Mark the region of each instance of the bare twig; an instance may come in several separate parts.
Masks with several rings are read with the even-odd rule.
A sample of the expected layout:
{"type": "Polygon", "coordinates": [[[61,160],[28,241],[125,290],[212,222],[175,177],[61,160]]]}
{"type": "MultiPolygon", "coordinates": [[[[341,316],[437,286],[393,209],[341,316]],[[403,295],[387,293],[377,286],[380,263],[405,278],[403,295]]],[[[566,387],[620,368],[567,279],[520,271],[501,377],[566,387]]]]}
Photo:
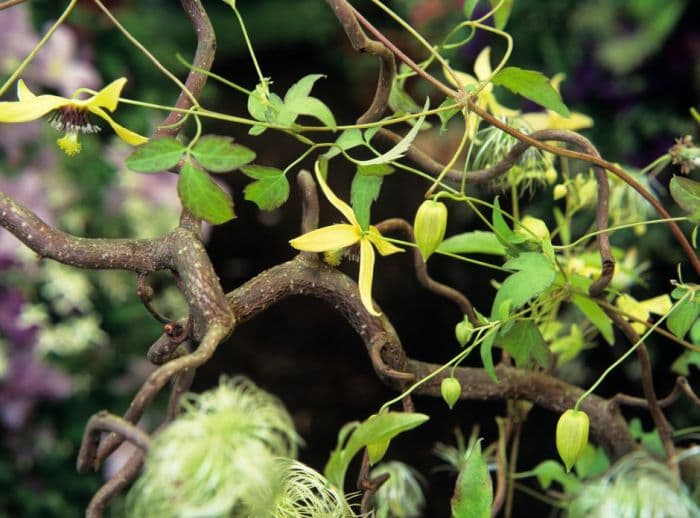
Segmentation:
{"type": "Polygon", "coordinates": [[[121,493],[137,476],[143,464],[144,458],[143,453],[139,451],[135,451],[129,458],[123,467],[98,490],[92,498],[86,510],[86,518],[101,518],[107,505],[113,498],[121,493]]]}

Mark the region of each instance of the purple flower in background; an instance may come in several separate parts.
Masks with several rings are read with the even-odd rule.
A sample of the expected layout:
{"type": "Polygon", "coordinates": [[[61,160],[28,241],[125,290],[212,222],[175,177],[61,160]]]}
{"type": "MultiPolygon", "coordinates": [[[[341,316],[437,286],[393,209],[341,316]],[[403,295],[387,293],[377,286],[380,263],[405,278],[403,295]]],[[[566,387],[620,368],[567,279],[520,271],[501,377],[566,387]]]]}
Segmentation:
{"type": "Polygon", "coordinates": [[[35,353],[35,346],[38,330],[36,326],[22,324],[20,317],[25,300],[20,291],[14,288],[0,287],[0,333],[9,343],[7,354],[7,370],[0,384],[0,420],[8,428],[15,430],[22,428],[29,417],[34,406],[38,400],[57,400],[67,397],[71,391],[71,381],[65,374],[43,362],[35,353]]]}

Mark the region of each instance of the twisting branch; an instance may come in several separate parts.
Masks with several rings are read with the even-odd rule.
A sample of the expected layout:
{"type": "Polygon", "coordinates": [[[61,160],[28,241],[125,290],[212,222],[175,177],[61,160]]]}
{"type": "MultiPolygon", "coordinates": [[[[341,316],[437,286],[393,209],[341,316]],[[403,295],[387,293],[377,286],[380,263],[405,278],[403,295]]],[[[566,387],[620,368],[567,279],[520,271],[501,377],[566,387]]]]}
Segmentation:
{"type": "MultiPolygon", "coordinates": [[[[213,63],[216,49],[216,40],[215,33],[206,11],[199,0],[181,0],[182,5],[194,28],[197,35],[197,46],[190,71],[185,82],[185,86],[195,98],[199,97],[207,80],[207,76],[197,71],[197,69],[209,71],[213,63]]],[[[179,94],[175,107],[179,111],[172,111],[161,124],[156,133],[155,137],[176,136],[180,128],[179,123],[185,115],[181,110],[186,110],[192,106],[192,101],[189,95],[184,91],[179,94]]]]}
{"type": "Polygon", "coordinates": [[[137,476],[140,471],[144,461],[143,453],[139,451],[134,451],[121,469],[108,480],[105,483],[93,496],[86,510],[86,518],[101,518],[109,502],[118,495],[122,493],[137,476]]]}
{"type": "Polygon", "coordinates": [[[387,107],[389,97],[396,72],[396,65],[394,54],[382,43],[368,38],[358,23],[352,8],[347,2],[336,0],[326,0],[334,11],[346,34],[354,50],[380,57],[380,70],[377,85],[372,103],[365,113],[357,119],[357,124],[362,124],[376,121],[381,118],[387,107]]]}
{"type": "MultiPolygon", "coordinates": [[[[436,281],[427,273],[427,265],[423,259],[418,248],[413,249],[414,266],[417,278],[422,286],[440,296],[448,299],[455,303],[463,314],[466,315],[472,325],[478,327],[482,325],[478,318],[471,302],[466,296],[457,290],[451,287],[436,281]]],[[[405,220],[400,218],[392,218],[381,222],[376,225],[379,230],[383,233],[398,230],[404,233],[411,242],[415,240],[412,224],[405,220]]]]}
{"type": "MultiPolygon", "coordinates": [[[[539,139],[516,130],[478,106],[476,97],[449,88],[429,74],[408,57],[376,28],[353,8],[356,17],[361,24],[403,62],[415,72],[448,96],[454,98],[487,122],[523,142],[556,155],[585,161],[613,173],[634,189],[652,205],[662,218],[667,219],[671,218],[670,214],[649,192],[619,167],[612,163],[594,155],[569,150],[548,144],[543,139],[539,139]]],[[[700,275],[700,260],[678,225],[673,221],[668,221],[667,224],[678,241],[693,266],[696,274],[700,275]]],[[[348,0],[338,0],[346,3],[348,0]]]]}

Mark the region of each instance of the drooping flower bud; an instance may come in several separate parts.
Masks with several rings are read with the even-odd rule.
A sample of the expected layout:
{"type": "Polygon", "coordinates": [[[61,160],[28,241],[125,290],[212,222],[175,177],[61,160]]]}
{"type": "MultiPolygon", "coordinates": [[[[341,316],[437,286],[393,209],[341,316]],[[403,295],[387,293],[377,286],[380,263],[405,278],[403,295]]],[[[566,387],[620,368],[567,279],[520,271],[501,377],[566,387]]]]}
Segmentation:
{"type": "Polygon", "coordinates": [[[451,410],[459,399],[461,394],[461,385],[457,379],[453,377],[444,378],[441,383],[441,393],[443,398],[447,404],[451,410]]]}
{"type": "Polygon", "coordinates": [[[447,221],[447,207],[442,202],[431,200],[426,200],[421,204],[416,213],[414,224],[414,233],[416,243],[420,251],[424,261],[434,252],[443,240],[445,233],[447,221]]]}
{"type": "Polygon", "coordinates": [[[529,240],[536,240],[545,241],[550,239],[550,233],[546,225],[543,220],[528,215],[521,219],[519,228],[515,231],[529,240]]]}
{"type": "Polygon", "coordinates": [[[463,348],[469,341],[474,331],[474,327],[466,317],[455,326],[455,335],[458,342],[463,348]]]}
{"type": "Polygon", "coordinates": [[[556,431],[556,444],[557,450],[565,466],[568,473],[582,454],[588,442],[589,426],[590,428],[589,418],[585,412],[572,409],[567,409],[561,416],[558,421],[556,431]]]}

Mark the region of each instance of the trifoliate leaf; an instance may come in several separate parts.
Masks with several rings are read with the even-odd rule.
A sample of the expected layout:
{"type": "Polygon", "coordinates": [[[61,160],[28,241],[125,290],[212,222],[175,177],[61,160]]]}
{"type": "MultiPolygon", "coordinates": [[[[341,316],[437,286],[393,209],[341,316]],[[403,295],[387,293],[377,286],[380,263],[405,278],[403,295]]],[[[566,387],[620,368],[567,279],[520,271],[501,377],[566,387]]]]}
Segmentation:
{"type": "Polygon", "coordinates": [[[198,167],[188,159],[181,169],[178,182],[178,193],[183,204],[187,208],[197,217],[205,220],[213,224],[221,224],[234,218],[233,202],[229,194],[214,182],[205,171],[198,167]]]}
{"type": "Polygon", "coordinates": [[[135,151],[126,159],[126,164],[128,168],[136,172],[145,173],[159,172],[167,170],[177,165],[186,147],[175,139],[168,137],[149,141],[137,147],[135,151]]]}
{"type": "Polygon", "coordinates": [[[556,276],[556,272],[552,264],[544,255],[534,252],[525,252],[505,263],[504,267],[509,269],[518,270],[503,281],[493,302],[491,317],[494,321],[507,318],[508,314],[501,314],[505,302],[509,300],[508,310],[516,309],[542,293],[551,286],[556,276]]]}
{"type": "Polygon", "coordinates": [[[561,97],[557,91],[550,83],[548,79],[542,73],[530,70],[526,70],[516,67],[506,67],[492,77],[493,84],[504,86],[513,92],[522,96],[536,103],[565,117],[570,117],[570,112],[564,103],[562,102],[561,97]]]}
{"type": "Polygon", "coordinates": [[[232,143],[233,139],[230,137],[210,135],[206,135],[199,140],[192,150],[192,154],[203,167],[210,171],[215,173],[226,172],[236,169],[253,161],[256,156],[255,152],[241,145],[232,143]]]}
{"type": "Polygon", "coordinates": [[[290,188],[288,179],[282,170],[272,167],[253,165],[241,167],[241,171],[247,176],[256,180],[245,187],[244,190],[245,199],[253,202],[262,210],[272,210],[278,208],[287,201],[290,188]]]}

